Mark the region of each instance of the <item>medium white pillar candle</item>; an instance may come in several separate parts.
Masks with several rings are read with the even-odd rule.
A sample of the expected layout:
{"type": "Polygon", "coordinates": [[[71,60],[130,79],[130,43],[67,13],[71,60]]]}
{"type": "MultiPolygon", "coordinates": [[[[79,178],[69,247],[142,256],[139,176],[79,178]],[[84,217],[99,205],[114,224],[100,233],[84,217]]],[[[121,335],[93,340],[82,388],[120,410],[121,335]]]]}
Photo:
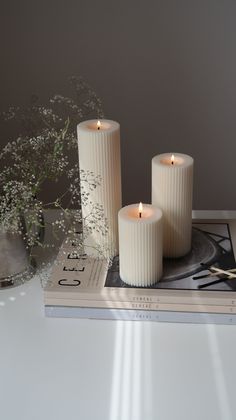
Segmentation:
{"type": "Polygon", "coordinates": [[[193,184],[193,158],[187,155],[177,153],[173,154],[167,153],[155,156],[152,160],[152,203],[162,209],[163,213],[163,253],[165,257],[180,257],[186,255],[191,249],[192,225],[192,206],[193,184]]]}
{"type": "Polygon", "coordinates": [[[132,286],[147,287],[159,281],[162,275],[163,266],[162,263],[163,254],[162,249],[162,211],[154,206],[145,204],[141,210],[138,204],[134,204],[122,208],[119,212],[118,216],[119,228],[119,253],[120,275],[121,279],[126,283],[132,286]]]}
{"type": "Polygon", "coordinates": [[[77,128],[79,152],[79,163],[80,171],[92,171],[92,178],[98,176],[101,178],[100,184],[96,188],[91,190],[84,182],[83,191],[88,194],[89,199],[82,198],[82,211],[83,219],[88,221],[91,220],[91,213],[94,212],[94,206],[98,205],[102,207],[107,222],[108,232],[104,235],[100,232],[96,232],[96,223],[91,233],[85,240],[85,250],[88,255],[95,255],[97,249],[102,250],[107,256],[111,257],[118,254],[118,212],[122,205],[121,190],[121,173],[120,150],[120,127],[119,123],[109,120],[89,120],[78,124],[77,128]]]}

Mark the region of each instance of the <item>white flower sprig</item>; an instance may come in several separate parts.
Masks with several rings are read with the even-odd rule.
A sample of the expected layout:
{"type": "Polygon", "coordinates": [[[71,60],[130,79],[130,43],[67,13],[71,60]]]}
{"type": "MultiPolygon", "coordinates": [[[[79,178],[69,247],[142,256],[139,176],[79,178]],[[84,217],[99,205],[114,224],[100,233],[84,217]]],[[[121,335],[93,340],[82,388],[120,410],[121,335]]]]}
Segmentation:
{"type": "MultiPolygon", "coordinates": [[[[51,224],[55,234],[59,231],[72,235],[77,232],[78,226],[83,222],[81,211],[81,197],[85,200],[90,200],[89,193],[85,192],[83,185],[87,184],[90,191],[98,187],[101,181],[99,174],[94,174],[90,172],[83,172],[79,175],[77,152],[76,126],[81,120],[92,117],[103,118],[102,103],[92,88],[81,78],[71,77],[70,81],[72,85],[75,98],[64,97],[58,94],[49,99],[49,106],[43,106],[39,104],[36,96],[32,96],[30,105],[24,109],[17,107],[11,107],[3,114],[6,122],[17,124],[20,134],[14,141],[10,141],[0,152],[0,161],[2,168],[0,175],[0,227],[4,230],[22,234],[29,248],[35,244],[41,244],[37,231],[43,227],[43,211],[47,208],[54,208],[59,210],[59,217],[51,224]],[[40,195],[48,181],[57,183],[60,178],[65,176],[67,186],[56,199],[48,203],[42,202],[40,195]],[[27,215],[27,231],[22,220],[22,214],[27,215]],[[76,211],[71,212],[71,209],[77,209],[76,211]],[[74,149],[76,153],[70,153],[74,149]]],[[[91,203],[91,213],[86,221],[86,232],[99,231],[105,234],[107,226],[102,207],[91,203]]]]}

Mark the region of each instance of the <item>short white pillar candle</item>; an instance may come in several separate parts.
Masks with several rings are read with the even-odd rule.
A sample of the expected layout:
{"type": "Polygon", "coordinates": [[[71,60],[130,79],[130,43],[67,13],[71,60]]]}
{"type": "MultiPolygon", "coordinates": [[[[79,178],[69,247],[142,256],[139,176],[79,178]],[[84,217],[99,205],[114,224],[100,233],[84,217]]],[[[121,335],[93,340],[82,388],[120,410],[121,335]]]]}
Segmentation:
{"type": "Polygon", "coordinates": [[[176,258],[186,255],[191,249],[192,225],[192,206],[193,184],[193,158],[187,155],[176,153],[174,154],[168,153],[155,156],[152,160],[152,203],[162,209],[163,213],[163,256],[176,258]]]}
{"type": "Polygon", "coordinates": [[[119,235],[119,253],[120,275],[121,279],[126,283],[132,286],[145,287],[149,286],[159,281],[162,275],[163,267],[162,261],[163,257],[162,246],[162,211],[154,206],[145,203],[141,209],[138,203],[121,208],[118,215],[119,235]]]}
{"type": "Polygon", "coordinates": [[[122,205],[121,190],[121,172],[120,149],[120,124],[114,121],[102,119],[101,121],[95,120],[90,120],[79,123],[77,127],[79,154],[79,163],[80,171],[86,172],[90,171],[92,175],[101,179],[100,184],[96,188],[91,190],[89,185],[84,184],[83,189],[85,200],[82,196],[82,213],[84,220],[91,220],[91,216],[94,206],[98,205],[102,207],[107,224],[108,231],[105,235],[100,232],[96,232],[96,222],[91,234],[85,240],[85,250],[88,255],[96,255],[96,249],[100,249],[104,251],[107,256],[111,257],[118,254],[118,212],[122,205]],[[86,199],[86,194],[88,194],[89,200],[86,199]]]}

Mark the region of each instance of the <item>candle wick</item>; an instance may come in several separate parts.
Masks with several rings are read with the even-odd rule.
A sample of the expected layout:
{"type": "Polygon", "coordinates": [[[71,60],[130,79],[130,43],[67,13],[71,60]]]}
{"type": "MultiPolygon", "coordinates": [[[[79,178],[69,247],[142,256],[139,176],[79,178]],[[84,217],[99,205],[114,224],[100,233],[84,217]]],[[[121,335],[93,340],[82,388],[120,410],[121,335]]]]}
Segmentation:
{"type": "Polygon", "coordinates": [[[98,126],[97,129],[100,130],[100,126],[98,126]]]}
{"type": "Polygon", "coordinates": [[[139,213],[139,218],[143,217],[142,216],[142,213],[140,211],[139,213]]]}
{"type": "Polygon", "coordinates": [[[174,163],[172,160],[171,164],[173,165],[174,163]]]}

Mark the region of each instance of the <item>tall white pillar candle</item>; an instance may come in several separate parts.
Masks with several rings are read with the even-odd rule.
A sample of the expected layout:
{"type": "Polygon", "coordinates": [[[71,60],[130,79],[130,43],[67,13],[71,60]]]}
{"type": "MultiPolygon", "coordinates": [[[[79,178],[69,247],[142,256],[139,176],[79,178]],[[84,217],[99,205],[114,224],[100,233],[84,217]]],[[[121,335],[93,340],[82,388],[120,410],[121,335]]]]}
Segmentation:
{"type": "Polygon", "coordinates": [[[126,283],[132,286],[145,287],[149,286],[159,281],[162,275],[162,259],[163,255],[162,248],[162,211],[154,206],[145,204],[141,210],[138,204],[134,204],[122,208],[119,212],[118,216],[119,230],[119,253],[120,275],[121,279],[126,283]]]}
{"type": "Polygon", "coordinates": [[[119,123],[109,120],[89,120],[78,124],[77,128],[79,152],[79,161],[80,171],[88,172],[92,173],[91,178],[96,177],[100,177],[100,185],[93,189],[83,181],[82,213],[84,221],[84,226],[90,222],[94,209],[97,204],[103,209],[105,217],[107,221],[107,232],[105,235],[101,232],[96,232],[96,221],[94,228],[91,224],[92,229],[91,233],[85,240],[85,250],[88,255],[95,255],[97,249],[102,249],[108,257],[115,256],[118,252],[118,212],[122,205],[121,190],[121,173],[120,150],[120,127],[119,123]],[[86,194],[88,194],[89,199],[86,199],[86,194]]]}
{"type": "Polygon", "coordinates": [[[186,255],[191,249],[192,223],[192,205],[193,183],[193,158],[187,155],[176,153],[175,154],[167,153],[155,156],[152,160],[152,203],[162,209],[163,213],[163,253],[165,257],[180,257],[186,255]]]}

